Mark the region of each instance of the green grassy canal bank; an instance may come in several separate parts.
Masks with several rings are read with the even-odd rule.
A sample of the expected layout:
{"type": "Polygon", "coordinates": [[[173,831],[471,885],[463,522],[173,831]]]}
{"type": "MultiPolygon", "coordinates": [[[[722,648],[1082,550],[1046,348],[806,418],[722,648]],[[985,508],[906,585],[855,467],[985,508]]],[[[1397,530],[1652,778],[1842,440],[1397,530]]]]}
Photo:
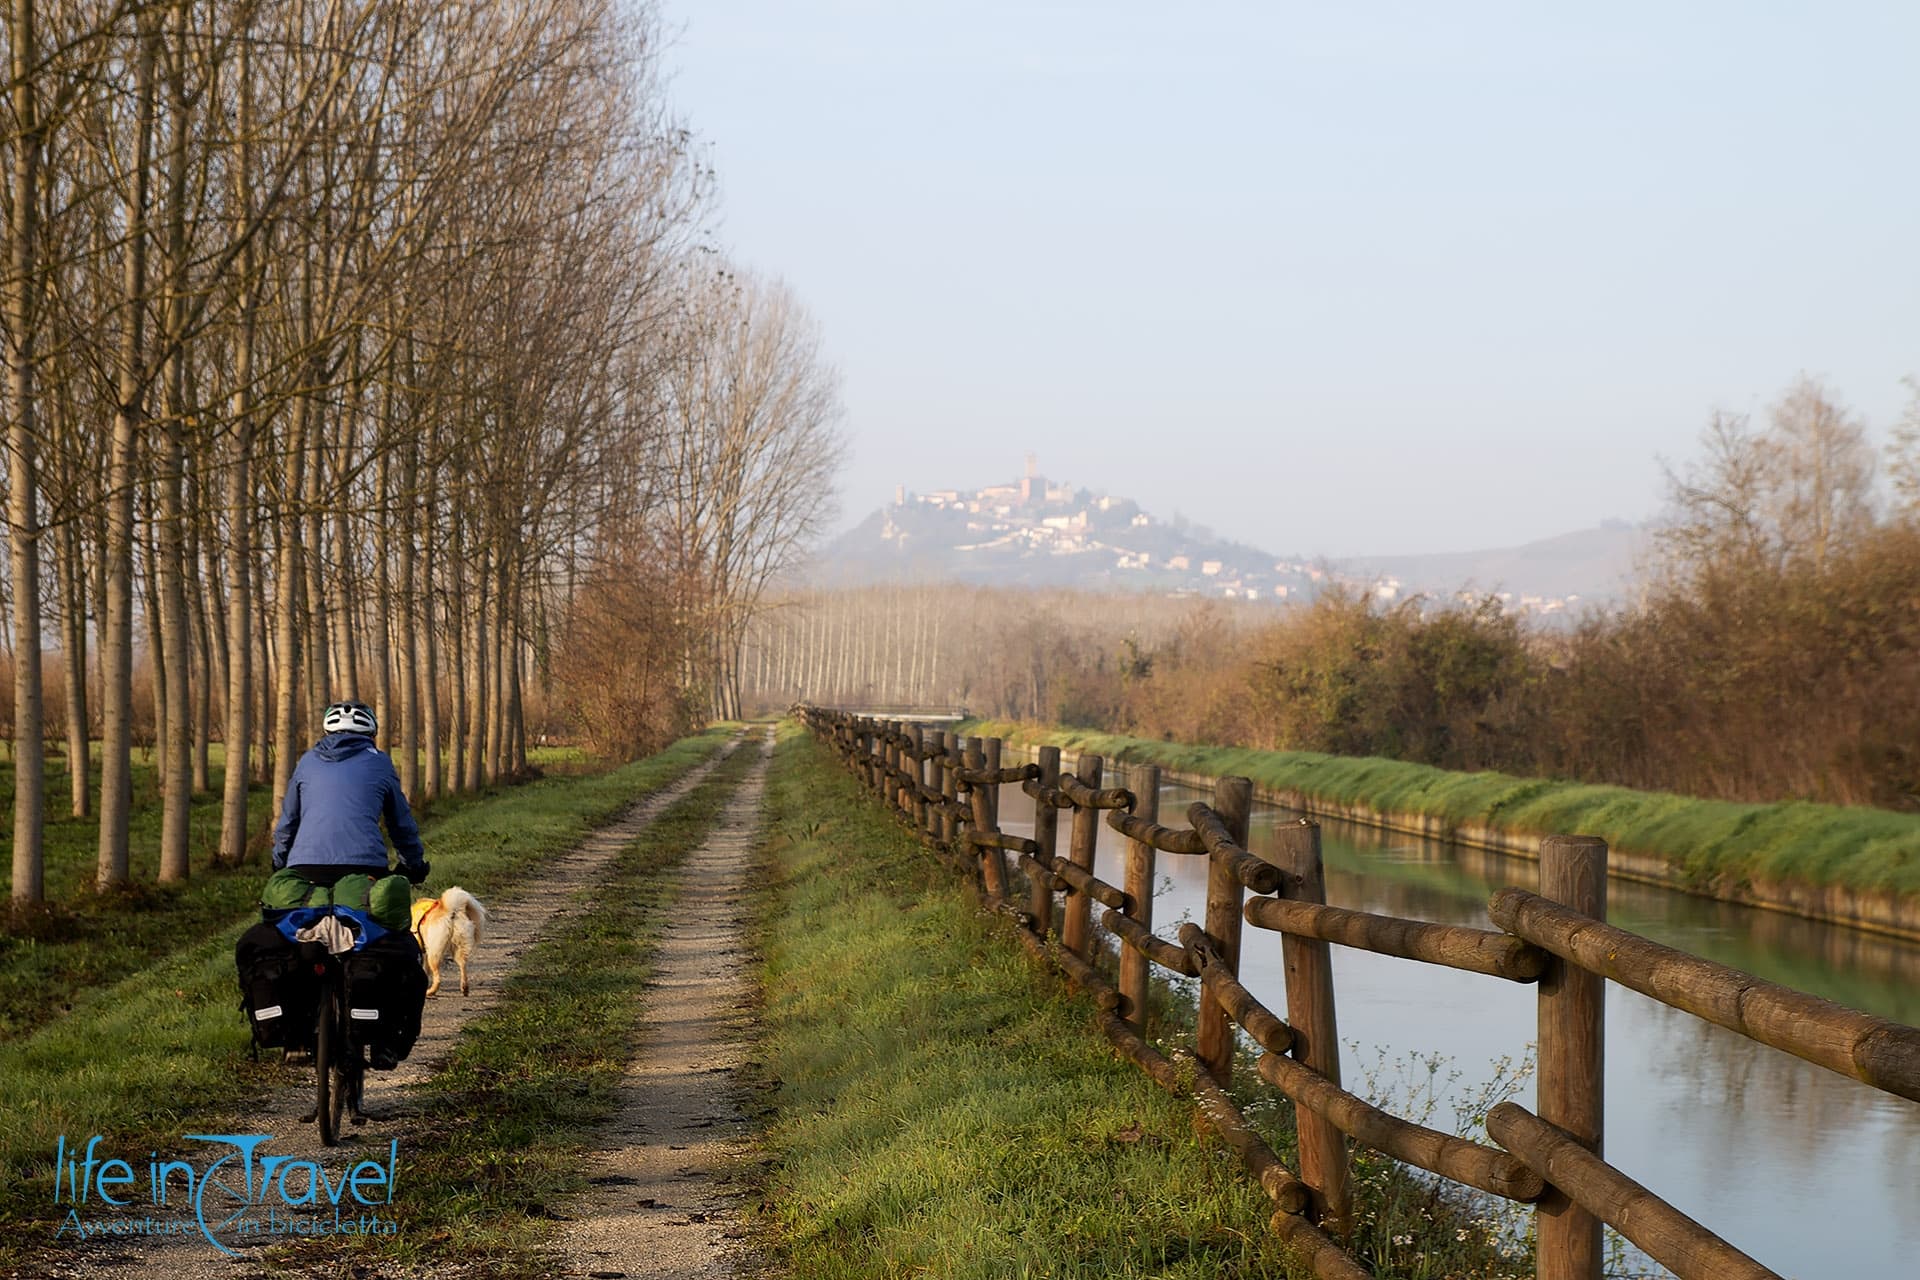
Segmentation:
{"type": "MultiPolygon", "coordinates": [[[[817,1280],[923,1276],[945,1280],[1290,1277],[1312,1274],[1266,1226],[1273,1206],[1227,1146],[1201,1132],[1191,1100],[1171,1095],[1111,1049],[1095,1024],[1094,1005],[1027,957],[1004,917],[982,911],[966,880],[925,848],[821,746],[785,725],[770,777],[765,903],[756,945],[763,958],[765,1041],[756,1083],[768,1103],[762,1218],[776,1273],[817,1280]]],[[[1376,1275],[1404,1280],[1513,1280],[1533,1273],[1530,1240],[1484,1204],[1449,1197],[1392,1160],[1356,1151],[1354,1252],[1376,1275]]],[[[1285,1163],[1297,1168],[1291,1106],[1257,1077],[1248,1056],[1233,1088],[1237,1105],[1285,1163]]],[[[1154,1037],[1161,1046],[1191,1042],[1189,997],[1171,1001],[1154,1037]]]]}
{"type": "Polygon", "coordinates": [[[1608,786],[1484,773],[1462,773],[1386,759],[1190,745],[1051,726],[974,719],[958,730],[1032,746],[1059,745],[1070,763],[1081,753],[1099,754],[1109,762],[1152,763],[1187,783],[1233,774],[1252,778],[1259,799],[1315,814],[1532,858],[1541,836],[1558,833],[1595,835],[1608,840],[1612,873],[1725,900],[1920,940],[1920,815],[1800,802],[1740,804],[1608,786]]]}

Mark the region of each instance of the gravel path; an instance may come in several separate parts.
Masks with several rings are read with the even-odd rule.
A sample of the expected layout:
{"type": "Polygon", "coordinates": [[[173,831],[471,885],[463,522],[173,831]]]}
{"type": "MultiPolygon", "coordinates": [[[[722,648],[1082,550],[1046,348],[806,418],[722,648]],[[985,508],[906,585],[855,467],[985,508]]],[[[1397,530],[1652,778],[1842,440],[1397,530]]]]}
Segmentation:
{"type": "MultiPolygon", "coordinates": [[[[611,860],[673,802],[692,791],[714,768],[718,758],[699,764],[680,780],[646,799],[544,867],[538,881],[512,897],[486,904],[489,915],[482,942],[469,964],[472,996],[459,996],[457,976],[426,1004],[421,1034],[408,1060],[390,1072],[368,1072],[364,1106],[379,1119],[349,1129],[336,1149],[322,1147],[317,1124],[299,1122],[312,1105],[314,1086],[311,1068],[300,1063],[287,1067],[288,1084],[238,1116],[182,1121],[191,1132],[277,1135],[256,1153],[314,1161],[333,1179],[362,1159],[385,1163],[392,1141],[399,1140],[400,1186],[404,1187],[406,1147],[418,1110],[407,1088],[428,1078],[444,1061],[463,1025],[496,1004],[502,982],[524,953],[552,924],[574,912],[573,895],[599,877],[611,860]]],[[[222,1238],[239,1256],[223,1255],[195,1228],[181,1234],[105,1236],[82,1242],[62,1236],[42,1263],[14,1274],[76,1280],[135,1275],[163,1275],[172,1280],[249,1280],[267,1275],[257,1258],[262,1249],[286,1237],[222,1238]]],[[[208,1147],[179,1154],[200,1169],[222,1148],[208,1147]]],[[[146,1214],[192,1222],[191,1211],[145,1207],[146,1214]]],[[[126,1214],[135,1231],[142,1215],[138,1204],[126,1214]]],[[[106,1216],[90,1208],[81,1216],[92,1221],[106,1216]]],[[[334,1213],[330,1203],[324,1218],[331,1223],[334,1213]]],[[[355,1276],[373,1274],[361,1267],[355,1276]]]]}
{"type": "Polygon", "coordinates": [[[756,1003],[744,933],[749,911],[747,886],[761,830],[767,761],[764,752],[707,841],[687,857],[677,874],[683,886],[657,953],[643,1015],[644,1041],[623,1085],[621,1110],[605,1131],[589,1172],[593,1189],[565,1209],[569,1220],[556,1243],[555,1275],[609,1280],[718,1280],[752,1268],[734,1179],[752,1144],[734,1078],[746,1057],[756,1003]]]}

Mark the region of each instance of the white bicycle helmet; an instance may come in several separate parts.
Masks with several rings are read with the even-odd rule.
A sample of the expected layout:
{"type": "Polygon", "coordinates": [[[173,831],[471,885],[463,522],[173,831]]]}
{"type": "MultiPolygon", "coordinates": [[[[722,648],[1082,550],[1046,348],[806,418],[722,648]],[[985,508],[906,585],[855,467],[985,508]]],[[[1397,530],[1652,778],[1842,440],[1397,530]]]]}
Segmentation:
{"type": "Polygon", "coordinates": [[[361,734],[371,737],[377,732],[377,722],[373,712],[366,704],[355,701],[343,701],[331,704],[326,708],[323,718],[323,729],[327,733],[343,732],[361,734]]]}

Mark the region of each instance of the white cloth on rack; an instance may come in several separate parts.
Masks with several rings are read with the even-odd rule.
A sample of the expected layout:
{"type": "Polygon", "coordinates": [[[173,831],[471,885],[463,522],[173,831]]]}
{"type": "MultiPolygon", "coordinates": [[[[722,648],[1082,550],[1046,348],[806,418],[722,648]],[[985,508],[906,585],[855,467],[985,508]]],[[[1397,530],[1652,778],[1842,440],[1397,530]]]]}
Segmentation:
{"type": "Polygon", "coordinates": [[[354,950],[357,940],[356,935],[337,917],[330,915],[311,925],[297,931],[294,936],[295,942],[321,942],[331,954],[337,955],[354,950]]]}

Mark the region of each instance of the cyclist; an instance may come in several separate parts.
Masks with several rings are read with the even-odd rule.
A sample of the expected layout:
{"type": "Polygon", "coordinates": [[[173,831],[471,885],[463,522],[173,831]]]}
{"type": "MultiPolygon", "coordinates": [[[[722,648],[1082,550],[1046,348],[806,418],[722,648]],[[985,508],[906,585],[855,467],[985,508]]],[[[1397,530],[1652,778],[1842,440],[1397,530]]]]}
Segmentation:
{"type": "Polygon", "coordinates": [[[324,736],[298,762],[290,779],[274,840],[273,865],[276,871],[284,868],[314,884],[330,886],[348,874],[369,874],[379,877],[388,874],[387,843],[380,826],[383,820],[406,878],[415,885],[424,882],[430,870],[416,826],[392,761],[373,744],[378,725],[371,709],[356,700],[329,704],[323,715],[324,736]]]}

